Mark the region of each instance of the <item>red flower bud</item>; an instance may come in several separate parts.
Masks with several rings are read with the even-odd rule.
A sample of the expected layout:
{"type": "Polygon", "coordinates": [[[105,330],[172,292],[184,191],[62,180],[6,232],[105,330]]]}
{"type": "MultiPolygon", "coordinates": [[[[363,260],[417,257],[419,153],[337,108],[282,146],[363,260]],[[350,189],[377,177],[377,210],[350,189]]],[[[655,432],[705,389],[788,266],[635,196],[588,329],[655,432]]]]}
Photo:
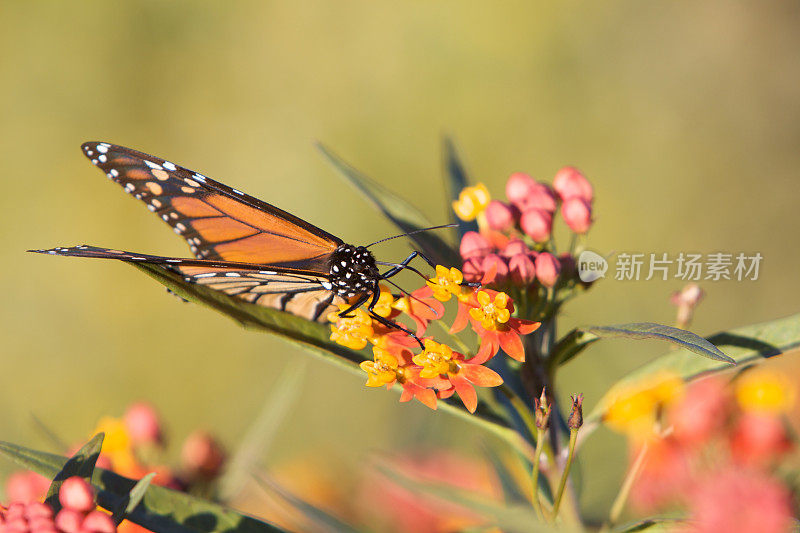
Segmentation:
{"type": "Polygon", "coordinates": [[[479,233],[472,231],[468,231],[463,236],[460,244],[459,251],[460,255],[464,260],[475,257],[482,257],[491,252],[492,247],[488,240],[479,233]]]}
{"type": "Polygon", "coordinates": [[[550,237],[552,229],[552,214],[544,210],[534,208],[523,212],[520,223],[523,231],[536,242],[546,242],[550,237]]]}
{"type": "Polygon", "coordinates": [[[530,254],[524,253],[513,255],[509,260],[508,265],[512,281],[517,285],[527,285],[534,281],[536,274],[534,261],[530,254]]]}
{"type": "Polygon", "coordinates": [[[518,212],[515,208],[497,200],[492,200],[486,209],[485,214],[488,225],[493,230],[505,232],[513,228],[518,212]]]}
{"type": "Polygon", "coordinates": [[[83,531],[89,531],[97,533],[115,533],[116,529],[115,525],[110,515],[97,510],[96,510],[89,513],[82,522],[81,529],[83,531]]]}
{"type": "Polygon", "coordinates": [[[561,266],[557,258],[548,252],[541,252],[536,256],[535,265],[536,277],[543,286],[548,287],[553,287],[556,283],[559,277],[561,266]]]}
{"type": "Polygon", "coordinates": [[[55,519],[55,525],[57,529],[65,533],[77,533],[79,530],[84,518],[84,514],[78,511],[64,507],[57,515],[55,519]]]}
{"type": "Polygon", "coordinates": [[[484,275],[481,266],[483,257],[474,257],[469,259],[468,259],[463,263],[462,272],[464,276],[464,279],[470,282],[480,282],[484,275]]]}
{"type": "Polygon", "coordinates": [[[516,239],[509,241],[503,249],[501,253],[503,257],[509,258],[519,254],[526,254],[530,252],[530,251],[525,242],[520,239],[516,239]]]}
{"type": "Polygon", "coordinates": [[[31,471],[19,471],[11,474],[6,481],[6,495],[11,501],[18,502],[31,502],[43,499],[47,492],[50,482],[47,478],[31,471]]]}
{"type": "Polygon", "coordinates": [[[59,492],[59,501],[65,508],[80,512],[87,512],[95,508],[94,495],[94,491],[91,485],[85,480],[78,476],[72,476],[64,481],[59,492]]]}
{"type": "Polygon", "coordinates": [[[591,206],[584,198],[574,197],[565,201],[562,206],[561,213],[564,220],[570,229],[576,233],[583,234],[587,232],[591,226],[592,222],[591,215],[591,206]]]}
{"type": "Polygon", "coordinates": [[[187,438],[181,450],[181,461],[184,471],[191,477],[198,477],[206,479],[213,479],[221,472],[225,457],[224,453],[220,444],[210,435],[202,431],[196,431],[187,438]]]}
{"type": "Polygon", "coordinates": [[[535,181],[528,195],[520,204],[520,209],[525,210],[536,208],[544,210],[554,214],[557,208],[557,204],[555,196],[549,186],[535,181]]]}
{"type": "Polygon", "coordinates": [[[591,204],[593,200],[593,189],[591,185],[584,175],[575,168],[567,166],[561,169],[557,172],[553,182],[553,187],[563,202],[572,198],[580,198],[591,204]]]}
{"type": "Polygon", "coordinates": [[[513,205],[518,205],[526,200],[535,182],[529,175],[522,173],[514,173],[509,178],[506,185],[506,196],[513,205]]]}
{"type": "Polygon", "coordinates": [[[791,449],[791,442],[786,433],[783,423],[780,418],[771,414],[753,413],[743,413],[740,418],[732,436],[731,449],[734,459],[743,464],[750,465],[760,465],[769,464],[791,449]]]}
{"type": "Polygon", "coordinates": [[[491,283],[499,283],[503,281],[508,277],[509,271],[508,266],[504,259],[495,253],[493,253],[486,256],[482,261],[481,268],[484,274],[483,278],[479,281],[484,284],[491,283]]]}
{"type": "Polygon", "coordinates": [[[582,409],[583,393],[570,396],[572,403],[572,409],[567,424],[568,428],[576,430],[579,429],[583,424],[583,413],[582,409]]]}
{"type": "Polygon", "coordinates": [[[124,423],[132,440],[136,443],[161,443],[162,439],[162,434],[161,423],[158,415],[152,405],[144,402],[141,402],[130,405],[124,415],[124,423]]]}
{"type": "Polygon", "coordinates": [[[40,502],[34,502],[27,505],[25,511],[25,515],[28,520],[33,520],[39,518],[46,518],[50,519],[53,517],[53,513],[52,508],[48,505],[44,503],[40,502]]]}

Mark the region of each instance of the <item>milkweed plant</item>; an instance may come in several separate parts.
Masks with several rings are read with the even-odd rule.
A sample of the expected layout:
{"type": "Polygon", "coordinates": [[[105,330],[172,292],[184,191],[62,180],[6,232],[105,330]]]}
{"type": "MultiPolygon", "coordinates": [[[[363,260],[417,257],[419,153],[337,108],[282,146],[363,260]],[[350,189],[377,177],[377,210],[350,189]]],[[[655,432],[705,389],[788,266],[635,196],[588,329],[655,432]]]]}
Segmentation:
{"type": "MultiPolygon", "coordinates": [[[[603,280],[582,278],[580,262],[594,218],[595,189],[583,172],[569,166],[556,171],[550,180],[537,180],[522,172],[510,175],[500,196],[481,183],[472,183],[451,141],[444,142],[445,184],[450,194],[453,239],[423,228],[434,225],[411,204],[355,169],[323,146],[321,150],[339,172],[412,241],[414,248],[436,266],[413,269],[424,279],[408,293],[395,284],[382,286],[373,311],[385,321],[375,320],[367,310],[343,305],[323,325],[236,299],[150,265],[134,264],[182,298],[217,309],[243,324],[287,337],[313,354],[359,374],[368,388],[390,390],[402,403],[417,401],[442,416],[456,415],[480,433],[500,439],[502,449],[480,449],[470,458],[445,449],[378,459],[347,484],[326,478],[322,468],[307,466],[301,475],[262,471],[255,462],[252,438],[228,456],[213,435],[198,431],[185,439],[179,465],[168,465],[163,425],[151,404],[135,404],[120,418],[104,417],[85,446],[52,454],[0,442],[0,450],[27,469],[7,478],[6,505],[0,507],[0,532],[225,531],[614,531],[783,532],[796,527],[798,475],[796,439],[787,422],[795,403],[798,381],[764,362],[800,344],[800,315],[703,338],[687,330],[704,291],[693,283],[671,296],[677,311],[675,326],[646,323],[583,326],[563,333],[558,328],[562,307],[603,280]],[[562,366],[607,337],[666,342],[666,352],[623,378],[598,398],[588,398],[559,379],[562,366]],[[579,505],[582,473],[576,460],[584,444],[601,425],[625,436],[630,463],[604,520],[585,518],[579,505]],[[254,505],[243,495],[251,484],[270,494],[270,504],[254,505]],[[584,399],[593,408],[584,414],[584,399]],[[387,327],[386,319],[403,328],[387,327]]],[[[279,403],[297,377],[290,373],[277,383],[274,401],[279,403]]]]}

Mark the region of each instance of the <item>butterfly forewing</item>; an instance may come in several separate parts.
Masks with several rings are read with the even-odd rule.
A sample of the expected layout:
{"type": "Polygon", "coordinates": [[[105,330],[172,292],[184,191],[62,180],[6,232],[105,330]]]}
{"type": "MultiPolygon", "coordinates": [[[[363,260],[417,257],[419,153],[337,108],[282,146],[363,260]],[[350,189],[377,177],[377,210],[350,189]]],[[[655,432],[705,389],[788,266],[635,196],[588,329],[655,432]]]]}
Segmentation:
{"type": "Polygon", "coordinates": [[[187,169],[160,158],[109,143],[88,142],[82,145],[83,153],[111,179],[119,184],[130,194],[139,199],[186,240],[196,257],[204,259],[292,266],[327,273],[327,258],[342,243],[340,239],[276,207],[187,169]]]}

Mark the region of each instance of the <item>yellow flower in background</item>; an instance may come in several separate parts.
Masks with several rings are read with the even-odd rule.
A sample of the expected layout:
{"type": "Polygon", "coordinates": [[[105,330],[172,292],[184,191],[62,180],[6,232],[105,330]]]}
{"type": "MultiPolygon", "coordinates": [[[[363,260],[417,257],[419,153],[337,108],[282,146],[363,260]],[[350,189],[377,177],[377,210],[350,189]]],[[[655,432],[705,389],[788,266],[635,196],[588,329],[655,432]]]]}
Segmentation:
{"type": "Polygon", "coordinates": [[[796,392],[792,384],[784,375],[772,370],[759,368],[743,374],[736,381],[736,398],[743,411],[774,414],[785,413],[793,406],[796,392]]]}
{"type": "Polygon", "coordinates": [[[621,387],[615,394],[613,399],[603,415],[603,420],[609,427],[630,437],[637,440],[645,439],[655,434],[658,416],[663,407],[672,403],[683,396],[684,390],[684,384],[680,377],[670,372],[663,372],[646,378],[642,381],[621,387]]]}
{"type": "Polygon", "coordinates": [[[138,470],[138,463],[133,451],[132,441],[123,420],[114,417],[106,416],[101,418],[92,434],[93,435],[101,432],[105,434],[101,453],[107,457],[110,461],[114,471],[123,475],[130,475],[138,470]]]}
{"type": "Polygon", "coordinates": [[[468,221],[472,221],[487,208],[491,200],[488,190],[482,182],[474,186],[465,188],[460,192],[458,200],[451,203],[456,214],[461,220],[468,221]]]}

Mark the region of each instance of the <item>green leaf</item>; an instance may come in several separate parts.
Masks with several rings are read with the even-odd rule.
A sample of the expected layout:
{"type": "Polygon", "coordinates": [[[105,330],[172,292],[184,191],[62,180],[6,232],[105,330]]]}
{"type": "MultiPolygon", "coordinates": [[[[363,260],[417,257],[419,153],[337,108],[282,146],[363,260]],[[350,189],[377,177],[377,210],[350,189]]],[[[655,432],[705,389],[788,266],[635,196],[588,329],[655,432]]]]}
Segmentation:
{"type": "Polygon", "coordinates": [[[517,481],[504,460],[494,449],[488,446],[484,446],[486,454],[500,483],[504,498],[506,504],[530,504],[530,500],[522,490],[517,481]]]}
{"type": "MultiPolygon", "coordinates": [[[[724,349],[737,365],[753,364],[772,357],[800,348],[800,313],[783,319],[752,325],[713,335],[707,338],[709,342],[724,349]]],[[[687,381],[708,373],[726,370],[730,368],[729,364],[714,360],[691,357],[688,349],[681,349],[663,355],[630,373],[615,384],[587,417],[587,423],[598,420],[607,407],[608,403],[616,391],[628,384],[636,382],[656,373],[666,371],[674,373],[687,381]]]]}
{"type": "Polygon", "coordinates": [[[223,501],[233,500],[252,477],[252,473],[259,468],[261,460],[267,453],[276,435],[281,424],[302,392],[302,380],[305,374],[306,362],[297,360],[289,363],[278,378],[264,401],[261,412],[253,422],[226,465],[225,473],[219,481],[219,494],[223,501]]]}
{"type": "MultiPolygon", "coordinates": [[[[382,185],[361,173],[323,145],[317,144],[319,149],[341,174],[350,183],[377,209],[400,229],[405,233],[436,225],[430,222],[417,208],[382,185]]],[[[448,266],[459,266],[461,261],[455,249],[433,231],[425,231],[408,236],[426,256],[437,264],[448,266]]]]}
{"type": "Polygon", "coordinates": [[[613,529],[613,533],[640,533],[644,532],[651,533],[664,533],[677,531],[686,526],[686,522],[675,519],[664,519],[654,518],[620,526],[613,529]]]}
{"type": "MultiPolygon", "coordinates": [[[[284,531],[278,527],[234,511],[223,506],[163,487],[151,485],[145,493],[143,498],[126,519],[158,533],[218,532],[259,533],[284,531]]],[[[0,441],[0,452],[24,467],[48,477],[54,477],[64,468],[69,460],[61,456],[38,451],[0,441]]],[[[98,491],[98,504],[106,509],[113,510],[125,505],[137,482],[102,469],[95,467],[92,483],[98,491]]]]}
{"type": "MultiPolygon", "coordinates": [[[[602,338],[610,338],[621,337],[639,340],[664,340],[704,357],[717,361],[722,361],[729,364],[735,364],[734,360],[722,352],[713,344],[707,340],[691,332],[670,326],[652,323],[632,323],[612,326],[592,326],[579,329],[584,332],[602,338]]],[[[589,336],[582,341],[589,342],[589,336]]]]}
{"type": "Polygon", "coordinates": [[[446,207],[451,221],[458,224],[457,231],[458,242],[467,231],[478,231],[478,226],[476,221],[467,222],[458,218],[452,208],[450,202],[457,200],[461,191],[469,185],[469,179],[464,166],[460,158],[452,139],[445,136],[443,143],[444,171],[444,180],[447,192],[447,196],[450,201],[446,207]]]}
{"type": "Polygon", "coordinates": [[[143,498],[153,479],[156,475],[156,472],[151,472],[140,479],[128,493],[127,502],[123,502],[124,504],[119,507],[114,511],[113,516],[114,522],[118,524],[134,511],[143,498]]]}
{"type": "Polygon", "coordinates": [[[53,508],[56,513],[60,510],[61,506],[58,495],[64,480],[74,476],[78,476],[88,481],[91,479],[95,466],[101,450],[105,434],[101,432],[96,435],[64,463],[61,469],[55,473],[46,476],[53,479],[46,496],[45,502],[53,508]]]}
{"type": "Polygon", "coordinates": [[[256,480],[265,491],[278,497],[283,500],[296,510],[305,518],[313,522],[315,525],[314,531],[355,532],[356,530],[351,526],[330,513],[298,497],[280,485],[278,482],[267,476],[261,475],[257,475],[256,480]]]}

